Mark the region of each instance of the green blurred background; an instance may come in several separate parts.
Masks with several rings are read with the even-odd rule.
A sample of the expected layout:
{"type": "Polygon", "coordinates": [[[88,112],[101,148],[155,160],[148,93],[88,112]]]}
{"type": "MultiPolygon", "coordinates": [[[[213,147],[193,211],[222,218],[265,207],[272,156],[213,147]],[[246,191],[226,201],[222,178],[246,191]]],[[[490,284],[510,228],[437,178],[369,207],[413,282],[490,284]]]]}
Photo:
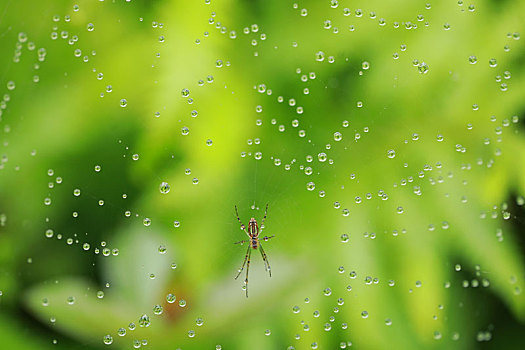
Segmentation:
{"type": "Polygon", "coordinates": [[[0,349],[124,349],[144,347],[154,349],[521,349],[525,341],[524,252],[525,138],[523,134],[525,90],[524,1],[292,1],[46,0],[0,0],[0,156],[0,349]],[[263,234],[277,236],[263,243],[273,270],[270,279],[257,252],[252,255],[247,299],[241,278],[234,280],[247,248],[232,243],[246,238],[235,219],[235,204],[245,225],[252,216],[260,221],[266,204],[270,204],[263,234]],[[170,193],[160,193],[163,181],[170,185],[170,193]]]}

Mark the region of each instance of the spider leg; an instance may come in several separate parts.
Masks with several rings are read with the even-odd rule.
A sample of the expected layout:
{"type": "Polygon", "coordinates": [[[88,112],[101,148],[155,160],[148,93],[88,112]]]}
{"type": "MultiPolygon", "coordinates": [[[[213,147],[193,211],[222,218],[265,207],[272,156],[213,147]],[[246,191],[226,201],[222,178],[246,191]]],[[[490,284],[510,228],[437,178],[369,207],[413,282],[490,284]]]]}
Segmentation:
{"type": "Polygon", "coordinates": [[[267,216],[268,207],[268,203],[266,206],[264,215],[261,222],[261,226],[265,225],[264,224],[264,222],[267,216]]]}
{"type": "Polygon", "coordinates": [[[245,282],[246,292],[246,296],[248,299],[248,275],[250,263],[251,253],[251,247],[249,247],[248,250],[248,255],[247,266],[245,282]]]}
{"type": "Polygon", "coordinates": [[[274,235],[270,236],[264,236],[262,239],[262,240],[267,241],[272,238],[276,236],[274,235]]]}
{"type": "Polygon", "coordinates": [[[250,242],[246,240],[242,240],[242,241],[235,242],[234,244],[241,244],[241,245],[247,242],[250,242]]]}
{"type": "Polygon", "coordinates": [[[243,264],[236,277],[234,278],[236,279],[238,278],[243,270],[248,258],[249,252],[250,254],[250,249],[251,247],[249,246],[245,256],[243,264]]]}
{"type": "Polygon", "coordinates": [[[235,204],[235,210],[237,219],[241,226],[241,229],[245,231],[246,233],[245,226],[242,222],[239,217],[237,206],[235,204]]]}
{"type": "Polygon", "coordinates": [[[242,222],[239,217],[238,211],[236,206],[235,205],[235,210],[237,219],[239,222],[241,226],[240,225],[241,230],[243,230],[250,238],[250,235],[246,229],[246,227],[242,222]]]}
{"type": "Polygon", "coordinates": [[[271,270],[269,262],[266,254],[260,243],[259,245],[259,249],[262,256],[263,260],[265,264],[265,270],[269,272],[269,276],[271,277],[271,270]]]}

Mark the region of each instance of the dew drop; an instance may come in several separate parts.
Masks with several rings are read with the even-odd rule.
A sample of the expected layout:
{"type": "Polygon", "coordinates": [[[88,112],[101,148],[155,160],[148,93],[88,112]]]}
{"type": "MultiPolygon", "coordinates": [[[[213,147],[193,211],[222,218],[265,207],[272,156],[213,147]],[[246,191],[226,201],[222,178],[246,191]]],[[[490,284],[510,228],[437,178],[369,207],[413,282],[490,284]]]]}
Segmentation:
{"type": "Polygon", "coordinates": [[[391,149],[387,151],[387,154],[388,158],[394,158],[395,156],[395,151],[392,149],[391,149]]]}
{"type": "Polygon", "coordinates": [[[162,182],[159,187],[160,193],[165,194],[169,193],[170,191],[170,185],[166,182],[162,182]]]}
{"type": "Polygon", "coordinates": [[[108,334],[109,335],[105,335],[103,339],[104,344],[109,345],[113,343],[113,338],[112,336],[108,334]]]}
{"type": "Polygon", "coordinates": [[[418,66],[418,70],[420,74],[424,74],[428,73],[429,69],[429,66],[424,62],[420,62],[418,66]]]}
{"type": "Polygon", "coordinates": [[[143,314],[139,319],[138,323],[140,327],[149,327],[151,323],[150,320],[149,316],[145,314],[143,314]]]}
{"type": "Polygon", "coordinates": [[[161,315],[163,312],[163,307],[160,305],[158,304],[153,307],[153,311],[155,315],[161,315]]]}
{"type": "Polygon", "coordinates": [[[176,296],[174,294],[170,293],[166,296],[166,299],[169,304],[170,302],[170,304],[175,302],[176,300],[176,296]]]}

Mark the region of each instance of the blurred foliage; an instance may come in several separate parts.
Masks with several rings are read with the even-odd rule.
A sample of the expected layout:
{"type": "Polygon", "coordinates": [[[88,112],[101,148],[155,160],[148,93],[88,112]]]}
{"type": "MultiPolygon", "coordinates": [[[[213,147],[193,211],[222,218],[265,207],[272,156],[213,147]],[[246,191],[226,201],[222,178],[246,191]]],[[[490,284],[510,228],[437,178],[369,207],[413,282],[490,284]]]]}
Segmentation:
{"type": "Polygon", "coordinates": [[[144,340],[151,349],[283,349],[385,348],[408,349],[520,348],[525,340],[524,256],[525,140],[523,130],[525,78],[524,1],[433,2],[425,1],[207,1],[58,1],[0,0],[1,167],[0,171],[0,339],[5,349],[93,349],[105,347],[103,337],[111,335],[113,349],[137,347],[144,340]],[[270,279],[257,252],[252,253],[248,300],[242,289],[242,278],[234,279],[247,247],[232,244],[246,238],[238,226],[233,208],[237,204],[242,222],[262,218],[266,203],[270,204],[263,235],[277,235],[264,244],[273,271],[270,279]],[[152,324],[141,328],[138,318],[147,314],[152,324]],[[158,190],[164,180],[170,184],[169,194],[158,190]],[[169,292],[177,296],[174,303],[166,302],[169,292]],[[164,308],[161,315],[154,314],[155,304],[164,308]],[[117,335],[118,328],[126,328],[126,336],[117,335]]]}

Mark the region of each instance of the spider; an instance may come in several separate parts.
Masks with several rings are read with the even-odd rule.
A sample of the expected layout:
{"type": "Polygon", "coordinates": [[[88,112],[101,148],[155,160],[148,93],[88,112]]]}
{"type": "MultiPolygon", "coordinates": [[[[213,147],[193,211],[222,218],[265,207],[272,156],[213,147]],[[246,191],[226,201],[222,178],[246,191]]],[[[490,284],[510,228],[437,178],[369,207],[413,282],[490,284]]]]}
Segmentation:
{"type": "MultiPolygon", "coordinates": [[[[246,290],[246,297],[248,297],[248,273],[250,264],[251,250],[259,249],[263,259],[265,266],[265,270],[269,272],[271,278],[271,270],[269,262],[266,254],[263,249],[260,241],[259,234],[262,233],[262,229],[264,225],[264,222],[267,216],[268,205],[267,203],[263,219],[262,220],[260,230],[255,218],[251,218],[248,225],[248,230],[242,222],[239,217],[237,206],[235,206],[235,210],[237,218],[241,226],[239,227],[249,236],[249,240],[244,240],[234,243],[237,244],[244,244],[245,242],[249,242],[249,246],[246,253],[243,264],[235,278],[236,279],[238,278],[246,265],[246,276],[245,280],[246,290]]],[[[276,236],[274,235],[270,236],[266,236],[262,237],[262,240],[267,241],[276,236]]]]}

